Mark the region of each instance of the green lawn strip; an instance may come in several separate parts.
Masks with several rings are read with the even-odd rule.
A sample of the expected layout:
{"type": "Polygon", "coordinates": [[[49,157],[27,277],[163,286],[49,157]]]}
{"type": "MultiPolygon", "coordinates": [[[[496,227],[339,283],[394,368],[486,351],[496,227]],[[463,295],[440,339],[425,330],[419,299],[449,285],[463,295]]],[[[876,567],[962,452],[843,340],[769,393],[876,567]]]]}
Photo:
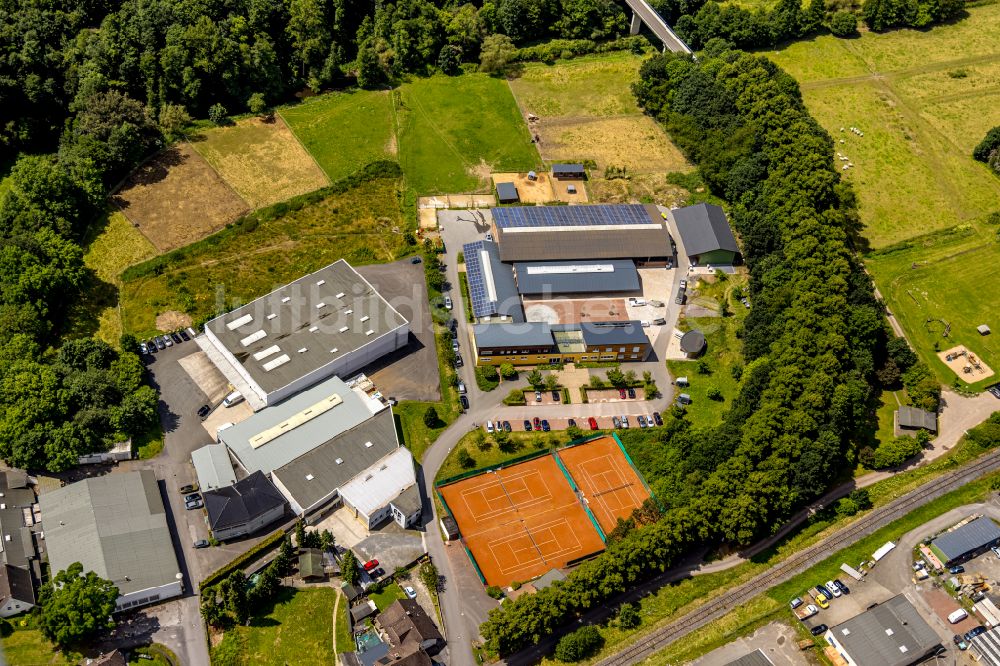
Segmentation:
{"type": "Polygon", "coordinates": [[[333,609],[337,592],[331,588],[302,589],[282,588],[272,605],[252,617],[248,627],[239,626],[228,629],[221,643],[211,649],[211,664],[218,666],[261,664],[333,663],[335,659],[332,648],[333,609]]]}
{"type": "MultiPolygon", "coordinates": [[[[510,451],[501,451],[490,435],[486,434],[484,444],[488,447],[484,450],[479,448],[476,443],[476,430],[463,436],[443,462],[436,477],[436,482],[466,472],[470,469],[492,467],[533,452],[567,443],[569,440],[561,433],[551,433],[514,431],[508,434],[514,444],[510,451]],[[472,468],[463,467],[458,461],[458,451],[464,448],[476,462],[472,468]]],[[[516,426],[521,424],[511,424],[516,426]]]]}
{"type": "Polygon", "coordinates": [[[351,627],[349,615],[349,601],[341,593],[336,619],[336,629],[337,653],[356,652],[356,646],[351,631],[351,627]]]}
{"type": "Polygon", "coordinates": [[[124,329],[140,336],[152,335],[156,330],[155,317],[164,311],[177,310],[191,315],[195,322],[203,321],[218,312],[246,302],[342,258],[347,259],[353,266],[394,260],[411,252],[401,234],[392,232],[392,227],[403,228],[405,224],[399,207],[398,180],[391,178],[377,178],[346,190],[321,196],[306,195],[300,207],[279,204],[259,223],[256,217],[191,245],[131,268],[124,273],[119,297],[124,329]]]}
{"type": "Polygon", "coordinates": [[[638,71],[645,57],[628,53],[618,52],[611,54],[594,55],[559,62],[554,65],[535,63],[526,65],[518,76],[510,80],[509,85],[522,108],[543,118],[558,116],[581,116],[604,117],[635,113],[641,113],[629,86],[638,79],[638,71]]]}
{"type": "Polygon", "coordinates": [[[181,663],[173,652],[165,646],[157,643],[148,646],[136,648],[130,651],[128,664],[143,664],[147,666],[181,666],[181,663]]]}
{"type": "MultiPolygon", "coordinates": [[[[43,635],[39,629],[29,628],[20,628],[12,631],[9,626],[4,626],[2,644],[5,663],[9,666],[17,666],[68,665],[80,663],[81,656],[57,651],[55,646],[43,635]]],[[[13,623],[19,623],[22,618],[11,618],[13,623]]]]}
{"type": "Polygon", "coordinates": [[[496,389],[500,383],[499,375],[498,374],[494,380],[485,376],[486,368],[480,367],[476,367],[474,372],[478,388],[484,392],[488,392],[496,389]]]}
{"type": "Polygon", "coordinates": [[[487,177],[489,171],[525,171],[537,168],[541,160],[505,80],[480,74],[470,74],[456,77],[439,76],[414,80],[399,88],[396,112],[400,130],[398,139],[400,159],[409,185],[421,194],[488,191],[490,187],[487,177]]]}
{"type": "Polygon", "coordinates": [[[133,437],[132,442],[132,449],[135,456],[140,459],[151,459],[155,457],[162,451],[164,443],[164,434],[158,421],[156,424],[144,433],[133,437]]]}
{"type": "Polygon", "coordinates": [[[332,93],[307,99],[300,104],[281,108],[278,113],[332,181],[345,177],[376,159],[395,159],[395,139],[392,121],[390,92],[382,91],[354,91],[332,93]]]}
{"type": "Polygon", "coordinates": [[[467,322],[474,322],[474,318],[469,293],[468,279],[466,273],[463,271],[458,273],[461,297],[463,304],[463,309],[465,316],[467,322]]]}
{"type": "MultiPolygon", "coordinates": [[[[982,287],[994,282],[993,267],[1000,263],[1000,244],[990,240],[988,234],[996,234],[996,228],[971,226],[932,234],[868,255],[865,259],[877,285],[916,351],[944,384],[953,385],[958,377],[937,356],[935,347],[942,351],[961,344],[980,356],[996,373],[1000,373],[1000,346],[989,336],[980,336],[976,330],[977,325],[988,324],[994,331],[1000,327],[1000,313],[982,287]],[[949,337],[943,337],[945,323],[950,324],[949,337]]],[[[998,381],[998,374],[988,378],[971,382],[970,388],[980,390],[998,381]]],[[[976,375],[964,376],[975,381],[976,375]]]]}
{"type": "Polygon", "coordinates": [[[377,593],[369,594],[369,598],[374,601],[379,612],[382,612],[391,605],[394,601],[407,598],[401,587],[393,581],[377,593]]]}

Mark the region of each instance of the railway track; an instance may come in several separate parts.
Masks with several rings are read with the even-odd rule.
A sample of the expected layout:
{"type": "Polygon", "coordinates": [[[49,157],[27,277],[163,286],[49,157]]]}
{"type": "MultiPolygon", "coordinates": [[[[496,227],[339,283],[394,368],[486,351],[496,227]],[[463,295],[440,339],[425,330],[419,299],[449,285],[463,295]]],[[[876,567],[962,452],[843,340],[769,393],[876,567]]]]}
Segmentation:
{"type": "Polygon", "coordinates": [[[920,506],[1000,468],[1000,449],[981,457],[969,464],[945,474],[894,500],[823,540],[791,556],[770,570],[751,579],[724,596],[715,599],[671,623],[645,636],[617,653],[597,662],[596,666],[621,666],[637,664],[668,645],[726,614],[731,610],[777,584],[783,583],[839,550],[867,536],[920,506]]]}

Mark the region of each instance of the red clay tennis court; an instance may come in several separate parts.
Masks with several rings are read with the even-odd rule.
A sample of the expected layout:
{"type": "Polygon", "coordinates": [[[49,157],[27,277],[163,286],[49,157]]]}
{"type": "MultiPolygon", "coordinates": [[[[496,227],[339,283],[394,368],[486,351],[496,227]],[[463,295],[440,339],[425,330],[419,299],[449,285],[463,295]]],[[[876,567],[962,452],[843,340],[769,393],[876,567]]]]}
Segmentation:
{"type": "Polygon", "coordinates": [[[627,518],[651,495],[615,440],[610,437],[602,437],[583,444],[560,450],[557,454],[584,497],[602,529],[607,533],[615,528],[618,518],[627,518]]]}
{"type": "Polygon", "coordinates": [[[466,547],[471,551],[483,576],[490,585],[505,586],[514,581],[527,581],[555,568],[563,568],[568,562],[604,550],[603,542],[553,457],[549,455],[478,475],[438,488],[459,525],[466,547]]]}

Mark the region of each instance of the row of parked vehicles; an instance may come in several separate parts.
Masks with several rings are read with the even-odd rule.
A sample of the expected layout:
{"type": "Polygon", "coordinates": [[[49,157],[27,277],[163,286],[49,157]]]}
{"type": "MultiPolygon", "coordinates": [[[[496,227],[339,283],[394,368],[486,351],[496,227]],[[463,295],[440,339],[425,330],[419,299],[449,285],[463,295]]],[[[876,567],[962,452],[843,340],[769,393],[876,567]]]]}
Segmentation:
{"type": "Polygon", "coordinates": [[[189,327],[185,329],[179,329],[176,331],[155,337],[149,340],[139,342],[139,351],[143,354],[153,354],[168,347],[184,342],[189,341],[196,336],[196,331],[189,327]]]}
{"type": "MultiPolygon", "coordinates": [[[[819,584],[808,592],[815,604],[808,604],[800,597],[793,598],[790,603],[793,613],[802,621],[817,614],[820,610],[829,608],[830,601],[850,593],[848,586],[838,579],[834,579],[823,584],[819,584]]],[[[826,624],[820,623],[810,628],[811,635],[816,636],[826,632],[829,628],[826,624]]]]}

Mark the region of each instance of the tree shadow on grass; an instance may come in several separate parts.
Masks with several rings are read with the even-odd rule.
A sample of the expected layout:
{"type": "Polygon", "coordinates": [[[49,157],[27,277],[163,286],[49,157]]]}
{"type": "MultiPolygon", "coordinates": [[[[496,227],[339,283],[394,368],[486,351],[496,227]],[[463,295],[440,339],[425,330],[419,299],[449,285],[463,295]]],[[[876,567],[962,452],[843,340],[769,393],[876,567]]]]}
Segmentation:
{"type": "Polygon", "coordinates": [[[99,331],[101,314],[107,309],[117,307],[119,300],[119,290],[116,286],[99,278],[93,269],[87,269],[79,297],[70,304],[61,332],[62,337],[69,339],[92,337],[99,331]]]}

